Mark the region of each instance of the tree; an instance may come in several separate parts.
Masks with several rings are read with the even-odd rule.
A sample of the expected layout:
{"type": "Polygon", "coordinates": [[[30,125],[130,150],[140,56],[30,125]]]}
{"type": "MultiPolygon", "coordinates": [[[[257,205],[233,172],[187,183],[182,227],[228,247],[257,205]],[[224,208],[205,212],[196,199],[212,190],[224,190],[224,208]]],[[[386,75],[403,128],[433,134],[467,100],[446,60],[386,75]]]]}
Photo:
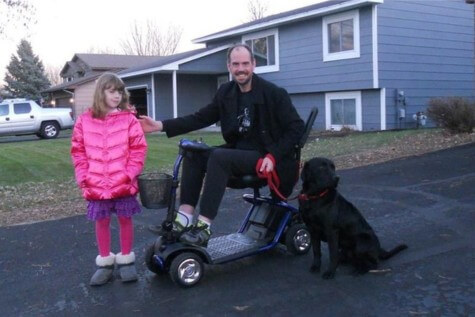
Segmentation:
{"type": "Polygon", "coordinates": [[[85,53],[90,54],[119,54],[116,49],[109,47],[100,47],[90,46],[85,52],[85,53]]]}
{"type": "Polygon", "coordinates": [[[28,29],[30,25],[36,23],[36,21],[34,18],[35,11],[35,7],[30,4],[28,0],[0,0],[0,38],[6,38],[6,31],[8,28],[12,30],[16,30],[20,26],[28,29]]]}
{"type": "Polygon", "coordinates": [[[13,54],[10,62],[7,68],[7,72],[4,79],[6,83],[4,88],[7,94],[7,97],[18,98],[24,98],[36,100],[41,98],[41,91],[50,87],[50,83],[45,74],[44,68],[42,63],[38,56],[34,55],[31,45],[28,41],[23,39],[20,43],[17,50],[17,56],[13,54]]]}
{"type": "Polygon", "coordinates": [[[268,4],[264,3],[259,0],[249,0],[248,3],[248,11],[250,16],[249,21],[249,22],[257,20],[263,18],[268,8],[268,4]]]}
{"type": "Polygon", "coordinates": [[[46,65],[45,68],[45,74],[49,81],[52,86],[55,86],[60,84],[63,83],[63,79],[60,75],[61,69],[63,68],[56,66],[50,65],[46,65]]]}
{"type": "Polygon", "coordinates": [[[166,33],[161,32],[158,26],[151,20],[147,20],[145,25],[140,25],[136,20],[131,26],[129,38],[123,40],[121,44],[124,54],[131,55],[142,55],[161,56],[170,55],[174,53],[180,41],[183,30],[182,28],[178,26],[170,25],[166,33]]]}

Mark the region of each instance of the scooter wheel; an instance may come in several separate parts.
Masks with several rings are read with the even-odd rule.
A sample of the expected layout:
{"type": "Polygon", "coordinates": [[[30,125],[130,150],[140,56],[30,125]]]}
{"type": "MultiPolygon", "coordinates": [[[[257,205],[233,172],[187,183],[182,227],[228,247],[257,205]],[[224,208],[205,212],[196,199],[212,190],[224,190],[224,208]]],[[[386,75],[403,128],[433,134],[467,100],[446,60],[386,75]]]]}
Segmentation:
{"type": "Polygon", "coordinates": [[[174,282],[182,287],[186,288],[191,287],[197,284],[200,280],[204,273],[204,267],[203,262],[200,256],[194,253],[190,252],[187,252],[180,254],[172,260],[170,267],[169,272],[171,278],[174,282]]]}
{"type": "Polygon", "coordinates": [[[153,257],[155,253],[155,244],[151,244],[153,245],[148,246],[145,253],[145,263],[148,269],[152,272],[156,274],[162,274],[165,272],[154,262],[153,257]]]}
{"type": "Polygon", "coordinates": [[[301,255],[306,254],[310,250],[311,246],[311,238],[310,233],[307,228],[304,224],[294,224],[288,229],[285,235],[285,243],[288,251],[295,255],[301,255]]]}

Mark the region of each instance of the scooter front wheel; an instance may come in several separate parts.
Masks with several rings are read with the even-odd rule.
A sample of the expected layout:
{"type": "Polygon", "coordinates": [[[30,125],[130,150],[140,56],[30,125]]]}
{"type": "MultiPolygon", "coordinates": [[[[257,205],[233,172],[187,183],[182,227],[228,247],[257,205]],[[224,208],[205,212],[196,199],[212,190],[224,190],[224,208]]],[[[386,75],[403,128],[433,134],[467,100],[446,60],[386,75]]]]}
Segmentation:
{"type": "Polygon", "coordinates": [[[304,224],[293,224],[287,231],[285,235],[285,243],[288,251],[295,255],[301,255],[306,254],[310,250],[311,246],[311,238],[310,233],[307,228],[304,224]]]}
{"type": "Polygon", "coordinates": [[[194,253],[190,252],[185,252],[175,257],[171,263],[169,271],[170,276],[173,281],[177,284],[181,286],[186,288],[191,287],[195,285],[199,282],[202,277],[204,273],[204,266],[203,261],[200,256],[194,253]]]}

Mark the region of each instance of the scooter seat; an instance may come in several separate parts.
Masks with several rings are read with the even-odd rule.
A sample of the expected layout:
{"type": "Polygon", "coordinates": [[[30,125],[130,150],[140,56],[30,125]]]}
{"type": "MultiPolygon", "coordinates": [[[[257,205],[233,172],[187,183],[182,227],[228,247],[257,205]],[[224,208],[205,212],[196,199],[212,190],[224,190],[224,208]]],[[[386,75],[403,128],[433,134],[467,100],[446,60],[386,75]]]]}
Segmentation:
{"type": "Polygon", "coordinates": [[[228,181],[228,182],[227,186],[234,189],[255,188],[253,189],[261,188],[267,185],[267,181],[268,180],[257,177],[257,175],[243,175],[245,176],[237,177],[231,177],[228,181]]]}

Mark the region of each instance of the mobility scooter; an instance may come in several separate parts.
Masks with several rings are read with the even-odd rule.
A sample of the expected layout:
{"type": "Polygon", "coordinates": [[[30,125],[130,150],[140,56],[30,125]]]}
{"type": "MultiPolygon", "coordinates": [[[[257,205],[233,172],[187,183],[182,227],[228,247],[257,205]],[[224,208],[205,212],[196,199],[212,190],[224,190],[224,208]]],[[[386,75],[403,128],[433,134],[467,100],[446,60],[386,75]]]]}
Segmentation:
{"type": "MultiPolygon", "coordinates": [[[[211,148],[205,144],[197,141],[181,140],[179,144],[179,153],[175,162],[169,190],[167,218],[162,223],[162,232],[153,244],[147,248],[145,256],[146,265],[149,270],[157,274],[163,274],[168,272],[172,280],[177,284],[183,287],[190,287],[196,285],[204,275],[204,263],[210,265],[221,264],[266,251],[275,247],[280,243],[285,245],[289,252],[298,255],[307,253],[311,247],[310,233],[300,219],[298,208],[291,206],[288,202],[271,196],[265,197],[260,195],[259,189],[267,185],[267,181],[254,175],[249,175],[231,179],[228,183],[228,187],[240,189],[247,188],[253,188],[253,194],[244,194],[243,199],[251,205],[249,210],[238,231],[227,235],[211,238],[206,248],[183,243],[179,241],[179,233],[172,230],[176,211],[176,192],[179,182],[178,178],[180,165],[184,156],[188,152],[207,151],[211,148]]],[[[310,113],[305,125],[304,133],[295,150],[298,161],[300,161],[301,150],[305,144],[318,112],[318,108],[313,108],[310,113]]]]}

